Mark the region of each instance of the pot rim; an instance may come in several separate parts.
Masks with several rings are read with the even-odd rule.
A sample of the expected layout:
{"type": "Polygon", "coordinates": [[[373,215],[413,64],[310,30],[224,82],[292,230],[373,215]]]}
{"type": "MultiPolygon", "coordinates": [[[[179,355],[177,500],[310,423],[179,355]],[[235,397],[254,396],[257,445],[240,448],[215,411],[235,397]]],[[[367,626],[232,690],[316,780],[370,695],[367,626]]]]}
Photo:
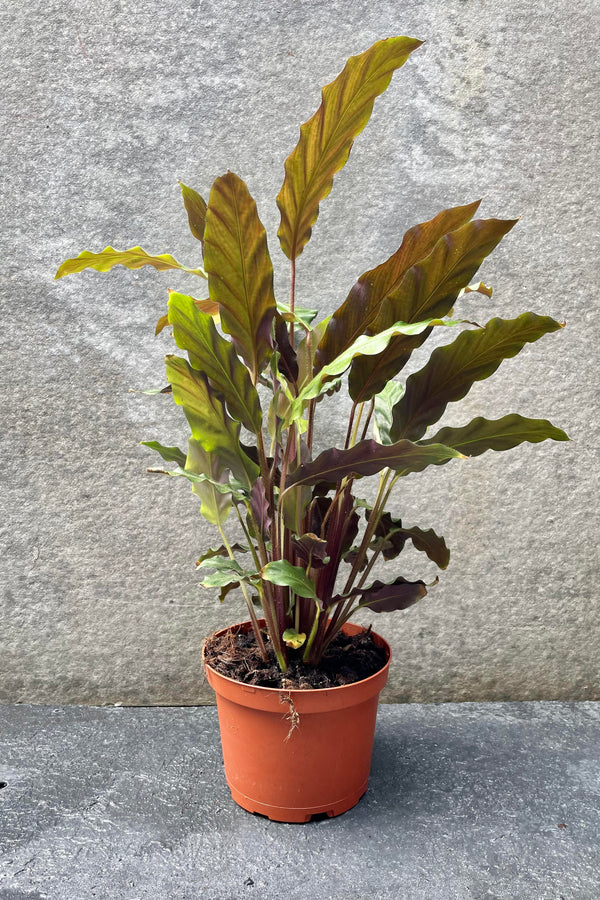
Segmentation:
{"type": "MultiPolygon", "coordinates": [[[[387,675],[392,657],[392,652],[389,643],[380,635],[371,629],[371,632],[385,649],[387,654],[387,661],[378,671],[364,679],[347,684],[323,688],[303,689],[291,689],[279,687],[268,687],[257,685],[250,685],[238,680],[222,674],[207,663],[205,656],[206,641],[211,637],[225,633],[233,629],[241,629],[245,626],[249,626],[247,630],[251,630],[252,624],[249,620],[240,623],[236,623],[216,631],[204,639],[202,650],[202,660],[206,670],[210,670],[211,674],[231,685],[238,685],[243,688],[250,689],[254,692],[261,692],[264,696],[285,694],[309,696],[332,694],[334,692],[342,692],[358,686],[366,686],[376,679],[381,679],[385,672],[385,681],[387,681],[387,675]]],[[[355,634],[363,631],[367,631],[367,627],[350,622],[346,622],[342,627],[342,631],[347,628],[355,634]]],[[[266,625],[265,619],[259,619],[258,624],[262,627],[266,625]]]]}

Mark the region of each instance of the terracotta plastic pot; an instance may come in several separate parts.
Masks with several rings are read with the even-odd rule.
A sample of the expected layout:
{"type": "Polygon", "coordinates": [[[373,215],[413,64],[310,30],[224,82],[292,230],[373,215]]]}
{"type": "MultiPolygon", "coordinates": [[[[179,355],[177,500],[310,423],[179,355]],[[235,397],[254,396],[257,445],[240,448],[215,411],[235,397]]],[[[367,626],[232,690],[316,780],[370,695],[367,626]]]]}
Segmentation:
{"type": "MultiPolygon", "coordinates": [[[[314,814],[338,815],[353,807],[367,790],[379,693],[387,681],[391,654],[390,647],[382,637],[373,633],[375,642],[386,649],[387,662],[379,672],[359,682],[334,688],[310,690],[287,690],[246,685],[224,676],[206,664],[207,677],[216,694],[226,778],[234,800],[246,810],[283,822],[307,822],[314,814]]],[[[343,629],[346,634],[356,634],[364,629],[349,623],[343,629]]],[[[251,628],[249,621],[223,631],[251,628]]]]}

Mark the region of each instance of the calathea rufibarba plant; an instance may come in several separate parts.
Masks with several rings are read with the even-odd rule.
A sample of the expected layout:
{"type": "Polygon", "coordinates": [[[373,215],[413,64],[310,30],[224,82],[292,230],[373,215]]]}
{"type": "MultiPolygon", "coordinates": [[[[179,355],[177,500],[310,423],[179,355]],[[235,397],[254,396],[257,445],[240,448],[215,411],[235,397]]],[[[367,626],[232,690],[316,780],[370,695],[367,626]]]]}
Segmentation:
{"type": "Polygon", "coordinates": [[[182,269],[209,285],[198,297],[170,291],[167,314],[157,323],[157,333],[168,325],[179,351],[166,357],[167,391],[183,410],[192,431],[187,450],[146,442],[174,467],[167,474],[189,480],[205,519],[219,530],[222,543],[199,560],[203,586],[220,590],[221,600],[238,585],[243,593],[260,651],[266,659],[269,642],[284,673],[291,654],[314,666],[343,624],[360,608],[380,612],[405,609],[427,594],[426,583],[398,576],[396,560],[408,541],[443,570],[450,559],[445,540],[429,528],[405,524],[385,509],[393,488],[403,477],[435,465],[549,439],[568,440],[567,435],[547,421],[510,414],[493,421],[479,416],[463,426],[430,431],[450,404],[463,399],[474,383],[488,377],[526,345],[563,326],[551,318],[528,311],[513,319],[493,318],[483,326],[454,317],[453,308],[460,297],[492,292],[482,284],[470,285],[479,266],[514,225],[516,220],[477,219],[478,201],[441,211],[432,219],[411,228],[390,258],[361,275],[335,313],[319,321],[317,311],[299,306],[295,294],[295,269],[336,174],[347,160],[353,141],[366,125],[375,101],[421,41],[397,36],[377,43],[365,52],[349,59],[340,75],[323,89],[321,107],[300,129],[300,140],[285,163],[285,179],[276,201],[282,216],[277,238],[290,266],[290,302],[277,302],[266,234],[246,184],[230,170],[214,181],[207,204],[193,189],[180,185],[191,231],[200,243],[204,264],[186,267],[167,254],[152,256],[140,248],[85,252],[61,265],[56,278],[89,268],[104,272],[118,264],[134,269],[149,265],[160,271],[182,269]],[[352,401],[347,429],[332,448],[313,455],[315,423],[344,384],[352,401]],[[398,378],[412,354],[431,334],[449,329],[459,332],[455,340],[434,349],[425,365],[402,382],[398,378]],[[375,562],[393,560],[394,576],[387,581],[369,579],[375,562]],[[374,502],[361,500],[360,481],[367,476],[379,476],[374,502]],[[226,536],[225,525],[231,516],[244,533],[243,543],[234,543],[226,536]],[[258,626],[257,608],[266,622],[266,633],[258,626]]]}

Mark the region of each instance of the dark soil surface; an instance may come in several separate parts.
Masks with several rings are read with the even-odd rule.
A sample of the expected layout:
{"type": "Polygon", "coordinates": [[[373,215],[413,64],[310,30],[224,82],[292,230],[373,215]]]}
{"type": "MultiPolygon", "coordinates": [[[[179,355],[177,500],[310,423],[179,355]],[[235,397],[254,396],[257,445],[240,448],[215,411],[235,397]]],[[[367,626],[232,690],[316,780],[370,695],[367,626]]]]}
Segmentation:
{"type": "Polygon", "coordinates": [[[252,631],[246,633],[242,631],[230,632],[208,638],[205,645],[204,658],[211,668],[225,676],[244,683],[258,686],[291,690],[306,690],[335,687],[360,681],[378,672],[387,663],[387,656],[384,648],[377,646],[369,629],[354,636],[338,633],[331,643],[318,666],[308,665],[302,662],[302,650],[289,650],[289,671],[283,675],[265,634],[265,643],[269,652],[269,663],[264,662],[261,657],[252,631]]]}

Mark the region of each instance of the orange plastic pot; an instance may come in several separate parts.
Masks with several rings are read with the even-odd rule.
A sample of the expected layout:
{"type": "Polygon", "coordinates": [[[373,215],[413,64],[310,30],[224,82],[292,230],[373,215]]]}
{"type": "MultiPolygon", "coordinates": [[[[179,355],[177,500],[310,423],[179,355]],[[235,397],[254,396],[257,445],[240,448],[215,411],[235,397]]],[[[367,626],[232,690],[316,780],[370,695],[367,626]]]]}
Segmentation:
{"type": "MultiPolygon", "coordinates": [[[[382,637],[373,633],[376,643],[386,649],[387,662],[379,672],[359,682],[329,689],[303,690],[287,690],[246,685],[224,676],[206,664],[207,678],[216,695],[226,779],[234,800],[246,810],[283,822],[305,822],[318,813],[333,817],[345,812],[355,805],[367,790],[379,693],[387,681],[391,654],[390,647],[382,637]]],[[[346,634],[360,633],[362,627],[348,623],[342,628],[346,634]]],[[[249,622],[223,630],[250,630],[249,622]]]]}

